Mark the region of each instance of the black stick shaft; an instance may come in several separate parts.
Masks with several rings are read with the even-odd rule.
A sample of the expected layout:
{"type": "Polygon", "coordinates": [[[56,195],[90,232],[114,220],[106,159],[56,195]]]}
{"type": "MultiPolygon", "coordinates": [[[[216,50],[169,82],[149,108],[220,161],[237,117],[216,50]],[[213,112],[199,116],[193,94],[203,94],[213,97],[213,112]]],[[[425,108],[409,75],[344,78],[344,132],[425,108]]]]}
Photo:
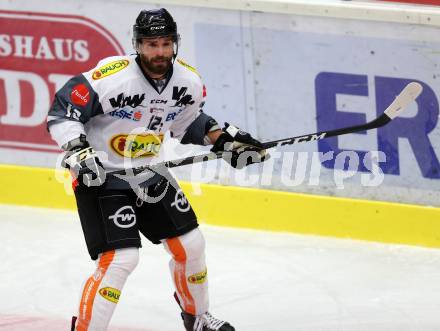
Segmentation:
{"type": "MultiPolygon", "coordinates": [[[[373,129],[386,125],[392,119],[385,114],[382,114],[381,116],[370,122],[365,124],[327,131],[323,131],[311,134],[299,136],[267,142],[263,143],[264,150],[278,146],[289,145],[308,142],[321,140],[327,138],[373,129]]],[[[157,164],[130,169],[135,175],[144,171],[149,170],[153,171],[160,168],[171,168],[218,159],[222,157],[222,152],[216,153],[211,152],[204,154],[163,162],[157,164]]],[[[125,174],[127,170],[118,170],[120,171],[111,172],[106,175],[125,174]]]]}

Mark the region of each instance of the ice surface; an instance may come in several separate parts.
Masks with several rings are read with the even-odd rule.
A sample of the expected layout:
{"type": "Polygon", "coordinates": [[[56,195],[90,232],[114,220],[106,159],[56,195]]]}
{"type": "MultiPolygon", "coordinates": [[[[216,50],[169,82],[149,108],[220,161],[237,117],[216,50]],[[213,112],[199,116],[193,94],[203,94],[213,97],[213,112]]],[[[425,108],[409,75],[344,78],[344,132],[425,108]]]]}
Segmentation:
{"type": "MultiPolygon", "coordinates": [[[[240,331],[361,331],[389,331],[440,330],[440,250],[289,234],[224,228],[201,225],[207,241],[207,257],[211,299],[211,311],[214,316],[228,320],[240,331]]],[[[94,265],[88,257],[77,215],[73,212],[0,205],[0,330],[27,331],[69,330],[68,321],[76,309],[81,283],[94,271],[94,265]]],[[[145,238],[141,252],[141,260],[137,268],[129,278],[111,323],[113,331],[183,331],[178,308],[172,297],[173,288],[168,270],[169,256],[161,246],[152,245],[145,238]]]]}

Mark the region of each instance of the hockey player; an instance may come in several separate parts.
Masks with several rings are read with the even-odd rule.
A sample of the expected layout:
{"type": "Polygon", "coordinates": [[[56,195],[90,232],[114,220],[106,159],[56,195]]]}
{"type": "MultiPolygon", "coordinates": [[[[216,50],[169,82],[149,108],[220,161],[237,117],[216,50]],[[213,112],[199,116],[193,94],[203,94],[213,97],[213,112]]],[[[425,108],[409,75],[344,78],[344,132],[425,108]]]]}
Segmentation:
{"type": "Polygon", "coordinates": [[[130,167],[146,165],[159,153],[164,133],[168,131],[183,144],[213,145],[212,151],[227,151],[227,160],[234,168],[264,161],[265,153],[260,142],[232,125],[226,125],[222,130],[215,120],[201,110],[206,92],[203,84],[195,69],[176,58],[180,39],[175,21],[167,10],[163,9],[143,11],[138,15],[133,30],[134,55],[110,57],[99,62],[95,68],[72,78],[57,92],[48,115],[48,128],[52,137],[66,153],[64,164],[73,173],[75,193],[79,215],[89,254],[96,263],[96,271],[84,283],[77,317],[73,317],[71,330],[86,331],[102,331],[107,329],[125,282],[138,263],[138,250],[141,245],[140,232],[154,244],[162,244],[171,256],[170,269],[176,290],[174,296],[182,310],[181,314],[186,331],[227,331],[236,330],[229,323],[213,317],[209,312],[207,268],[205,262],[205,243],[194,213],[177,184],[170,185],[171,178],[159,173],[141,184],[150,196],[163,198],[153,203],[143,202],[126,180],[106,175],[108,171],[125,169],[124,161],[130,160],[130,167]],[[252,157],[240,157],[252,150],[252,157]]]}

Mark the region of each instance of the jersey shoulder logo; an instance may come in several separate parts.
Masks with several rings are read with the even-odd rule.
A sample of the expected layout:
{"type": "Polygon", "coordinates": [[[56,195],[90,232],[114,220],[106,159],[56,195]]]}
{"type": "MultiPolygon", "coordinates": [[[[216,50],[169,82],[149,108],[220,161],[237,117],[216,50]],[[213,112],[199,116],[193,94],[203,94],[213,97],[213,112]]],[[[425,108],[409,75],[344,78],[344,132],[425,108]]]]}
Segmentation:
{"type": "Polygon", "coordinates": [[[195,73],[200,77],[201,77],[197,70],[197,69],[192,66],[188,64],[184,61],[181,59],[177,59],[176,61],[180,64],[185,67],[191,71],[195,73]]]}
{"type": "Polygon", "coordinates": [[[106,77],[116,73],[124,69],[128,66],[130,62],[126,59],[122,59],[120,60],[112,61],[112,62],[105,64],[93,72],[92,79],[94,80],[98,80],[106,77]]]}

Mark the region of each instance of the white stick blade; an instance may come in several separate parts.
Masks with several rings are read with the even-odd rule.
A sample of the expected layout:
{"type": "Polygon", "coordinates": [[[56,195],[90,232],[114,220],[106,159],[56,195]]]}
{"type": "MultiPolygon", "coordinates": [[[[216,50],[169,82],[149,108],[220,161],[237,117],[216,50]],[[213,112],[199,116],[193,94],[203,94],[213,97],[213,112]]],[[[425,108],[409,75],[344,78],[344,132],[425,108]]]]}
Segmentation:
{"type": "Polygon", "coordinates": [[[389,118],[393,119],[399,115],[406,107],[420,95],[423,89],[422,85],[417,82],[411,82],[406,86],[385,111],[385,113],[389,118]]]}

